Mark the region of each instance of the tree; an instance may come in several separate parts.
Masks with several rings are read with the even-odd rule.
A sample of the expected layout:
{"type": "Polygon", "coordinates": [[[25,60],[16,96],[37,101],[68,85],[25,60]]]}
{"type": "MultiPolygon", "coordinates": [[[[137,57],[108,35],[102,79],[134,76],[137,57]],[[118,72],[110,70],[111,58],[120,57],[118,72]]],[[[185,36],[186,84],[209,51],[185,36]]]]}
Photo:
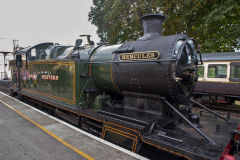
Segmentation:
{"type": "Polygon", "coordinates": [[[197,1],[193,0],[181,0],[177,1],[171,0],[93,0],[93,5],[89,14],[89,21],[98,27],[97,33],[102,41],[113,43],[122,43],[128,41],[134,40],[142,36],[143,33],[140,21],[140,17],[148,13],[157,13],[162,12],[167,16],[167,20],[163,25],[163,34],[166,35],[175,34],[184,32],[198,41],[201,47],[202,52],[215,52],[232,51],[236,48],[240,48],[240,43],[239,45],[240,37],[240,1],[236,0],[201,0],[197,1]]]}

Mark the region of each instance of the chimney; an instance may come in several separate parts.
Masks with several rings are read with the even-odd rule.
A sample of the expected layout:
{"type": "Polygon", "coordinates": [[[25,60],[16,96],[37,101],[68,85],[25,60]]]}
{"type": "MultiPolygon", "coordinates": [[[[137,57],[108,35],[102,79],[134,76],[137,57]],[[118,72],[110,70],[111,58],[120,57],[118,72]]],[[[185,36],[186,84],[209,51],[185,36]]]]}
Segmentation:
{"type": "Polygon", "coordinates": [[[163,21],[167,18],[164,15],[160,14],[146,14],[148,15],[144,15],[141,19],[144,32],[144,35],[139,39],[142,40],[147,40],[153,38],[157,36],[161,36],[162,34],[162,25],[163,21]]]}

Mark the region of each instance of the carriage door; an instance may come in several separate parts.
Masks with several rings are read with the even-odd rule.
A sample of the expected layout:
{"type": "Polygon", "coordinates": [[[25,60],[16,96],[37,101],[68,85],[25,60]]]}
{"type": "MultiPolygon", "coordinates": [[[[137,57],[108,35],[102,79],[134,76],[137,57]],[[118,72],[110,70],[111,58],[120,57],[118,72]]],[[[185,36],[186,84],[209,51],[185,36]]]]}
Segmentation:
{"type": "Polygon", "coordinates": [[[229,85],[229,90],[231,90],[232,95],[234,95],[240,97],[240,63],[238,62],[231,62],[230,81],[231,85],[229,85]]]}

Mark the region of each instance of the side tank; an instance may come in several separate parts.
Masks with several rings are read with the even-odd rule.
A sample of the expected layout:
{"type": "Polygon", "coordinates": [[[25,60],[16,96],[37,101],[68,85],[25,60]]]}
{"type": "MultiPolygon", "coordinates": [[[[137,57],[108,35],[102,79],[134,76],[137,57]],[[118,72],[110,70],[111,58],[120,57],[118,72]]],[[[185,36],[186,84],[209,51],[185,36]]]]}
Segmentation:
{"type": "Polygon", "coordinates": [[[113,57],[113,52],[121,46],[121,44],[117,44],[119,45],[107,46],[103,46],[96,50],[92,55],[90,59],[90,71],[92,76],[94,77],[96,85],[103,91],[113,93],[118,92],[118,88],[117,88],[113,78],[113,68],[114,64],[112,63],[113,61],[114,55],[113,57]]]}
{"type": "Polygon", "coordinates": [[[164,15],[154,14],[150,14],[142,17],[142,22],[144,31],[144,35],[138,40],[117,45],[101,47],[94,52],[90,58],[91,72],[98,87],[105,91],[123,93],[128,92],[159,95],[180,103],[186,103],[191,95],[192,95],[197,77],[197,59],[194,41],[184,34],[181,34],[169,36],[162,36],[161,29],[162,31],[162,23],[165,19],[164,15]]]}

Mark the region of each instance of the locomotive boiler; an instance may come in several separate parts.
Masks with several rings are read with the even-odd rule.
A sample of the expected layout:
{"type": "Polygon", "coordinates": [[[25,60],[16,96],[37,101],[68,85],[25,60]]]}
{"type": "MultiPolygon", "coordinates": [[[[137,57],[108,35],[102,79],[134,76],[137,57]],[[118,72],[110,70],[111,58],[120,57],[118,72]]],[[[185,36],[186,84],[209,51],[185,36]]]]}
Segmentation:
{"type": "Polygon", "coordinates": [[[100,48],[90,58],[91,63],[97,64],[99,65],[93,65],[92,70],[93,75],[99,88],[105,89],[102,84],[104,80],[103,76],[94,76],[102,73],[101,69],[108,66],[102,65],[98,62],[105,62],[107,57],[107,61],[112,61],[111,76],[112,81],[108,85],[120,92],[134,92],[148,94],[156,94],[179,103],[186,103],[189,98],[192,94],[197,77],[197,63],[196,51],[194,41],[184,34],[169,36],[162,36],[161,29],[162,23],[165,18],[164,16],[152,14],[142,17],[142,21],[145,35],[136,41],[124,43],[125,44],[100,48]]]}
{"type": "MultiPolygon", "coordinates": [[[[114,86],[115,89],[121,92],[133,92],[159,95],[180,103],[186,103],[189,98],[192,94],[197,77],[197,65],[196,50],[194,45],[194,41],[184,34],[169,36],[162,36],[161,29],[162,23],[165,18],[164,16],[152,14],[142,17],[142,21],[145,35],[136,41],[124,43],[125,44],[101,48],[90,57],[91,62],[104,62],[105,56],[108,57],[108,61],[112,61],[111,76],[112,80],[109,85],[114,86]]],[[[93,76],[95,74],[101,73],[101,65],[95,65],[92,69],[93,76]]],[[[105,81],[99,76],[95,76],[98,87],[104,89],[104,85],[102,88],[102,81],[105,81]]]]}
{"type": "MultiPolygon", "coordinates": [[[[83,35],[89,42],[83,46],[82,39],[77,40],[75,46],[65,46],[52,43],[43,43],[16,52],[16,61],[11,61],[11,68],[13,72],[11,94],[25,101],[38,104],[41,109],[45,109],[50,113],[61,117],[87,131],[95,135],[152,159],[219,159],[229,153],[224,150],[229,145],[235,146],[232,132],[237,126],[233,119],[225,118],[191,99],[197,79],[198,61],[197,57],[196,42],[185,34],[162,36],[162,24],[165,18],[162,14],[149,14],[142,17],[144,35],[135,41],[114,45],[100,45],[94,47],[89,35],[83,35]],[[191,104],[195,104],[209,112],[194,113],[191,110],[191,104]]],[[[232,152],[236,152],[233,147],[232,152]]]]}

